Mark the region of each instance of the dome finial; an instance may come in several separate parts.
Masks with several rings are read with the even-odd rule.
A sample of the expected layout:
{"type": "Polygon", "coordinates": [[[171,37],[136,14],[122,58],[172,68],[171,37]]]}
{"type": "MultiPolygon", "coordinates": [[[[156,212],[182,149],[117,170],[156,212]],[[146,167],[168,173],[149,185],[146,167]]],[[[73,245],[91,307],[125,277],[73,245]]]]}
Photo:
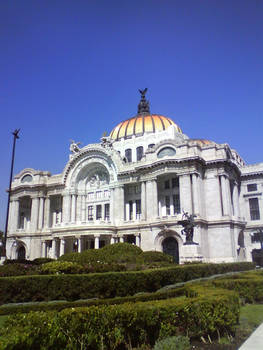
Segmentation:
{"type": "Polygon", "coordinates": [[[149,100],[148,102],[145,98],[145,95],[148,89],[146,87],[144,90],[140,90],[139,88],[139,91],[141,95],[141,99],[138,106],[138,115],[143,114],[150,114],[149,100]]]}

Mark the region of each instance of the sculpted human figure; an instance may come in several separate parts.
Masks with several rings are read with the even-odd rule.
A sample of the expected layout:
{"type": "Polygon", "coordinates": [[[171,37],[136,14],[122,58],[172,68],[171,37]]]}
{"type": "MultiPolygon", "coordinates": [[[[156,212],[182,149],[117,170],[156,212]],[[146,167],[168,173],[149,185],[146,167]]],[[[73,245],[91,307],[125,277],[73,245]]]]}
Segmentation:
{"type": "Polygon", "coordinates": [[[77,154],[80,150],[79,145],[82,143],[80,142],[75,142],[74,140],[70,140],[71,144],[70,145],[70,151],[75,154],[76,152],[77,154]]]}
{"type": "Polygon", "coordinates": [[[182,220],[177,223],[181,224],[184,227],[182,231],[181,229],[181,233],[186,235],[186,244],[189,243],[194,243],[193,240],[194,227],[195,225],[194,218],[197,216],[194,214],[190,214],[189,216],[188,212],[184,212],[183,215],[182,220]]]}

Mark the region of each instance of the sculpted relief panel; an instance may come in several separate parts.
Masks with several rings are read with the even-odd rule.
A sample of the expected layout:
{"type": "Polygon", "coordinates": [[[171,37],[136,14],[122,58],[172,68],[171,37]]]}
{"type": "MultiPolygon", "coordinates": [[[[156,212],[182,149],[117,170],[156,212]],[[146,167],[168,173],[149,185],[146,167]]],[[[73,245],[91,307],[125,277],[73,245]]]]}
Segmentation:
{"type": "Polygon", "coordinates": [[[109,176],[107,172],[102,170],[95,170],[97,169],[93,170],[91,174],[90,173],[87,179],[86,187],[89,189],[99,188],[107,184],[109,184],[109,176]]]}

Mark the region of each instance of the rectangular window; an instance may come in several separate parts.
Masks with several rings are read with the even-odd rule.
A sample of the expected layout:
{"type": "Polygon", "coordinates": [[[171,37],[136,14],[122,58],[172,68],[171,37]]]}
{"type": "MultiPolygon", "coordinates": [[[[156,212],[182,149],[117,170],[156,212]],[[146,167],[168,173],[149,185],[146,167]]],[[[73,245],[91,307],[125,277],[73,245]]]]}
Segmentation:
{"type": "Polygon", "coordinates": [[[110,219],[110,204],[105,204],[105,216],[104,214],[105,218],[103,219],[108,220],[110,219]]]}
{"type": "Polygon", "coordinates": [[[143,153],[143,148],[144,147],[141,146],[137,147],[136,151],[137,157],[137,161],[140,161],[142,159],[143,153]]]}
{"type": "Polygon", "coordinates": [[[126,149],[125,152],[125,156],[127,160],[127,162],[132,162],[132,150],[130,149],[126,149]]]}
{"type": "Polygon", "coordinates": [[[166,215],[170,215],[170,198],[171,197],[167,196],[165,198],[166,211],[166,215]]]}
{"type": "Polygon", "coordinates": [[[140,219],[141,215],[141,200],[136,200],[136,219],[140,219]]]}
{"type": "Polygon", "coordinates": [[[102,206],[101,205],[97,205],[96,208],[96,220],[100,220],[102,217],[102,206]]]}
{"type": "Polygon", "coordinates": [[[179,186],[179,179],[177,176],[176,178],[172,178],[172,188],[180,187],[179,186]]]}
{"type": "Polygon", "coordinates": [[[176,214],[180,213],[180,198],[179,194],[175,194],[177,195],[173,195],[173,200],[174,214],[176,214]]]}
{"type": "Polygon", "coordinates": [[[164,188],[167,189],[171,188],[170,187],[170,181],[168,180],[166,180],[164,184],[164,188]]]}
{"type": "Polygon", "coordinates": [[[96,191],[96,198],[98,199],[102,198],[102,191],[98,191],[97,193],[96,191]]]}
{"type": "Polygon", "coordinates": [[[257,184],[248,184],[247,186],[247,190],[248,192],[257,191],[257,184]]]}
{"type": "Polygon", "coordinates": [[[250,214],[251,220],[258,220],[260,219],[260,215],[259,208],[258,198],[250,198],[249,200],[250,214]]]}
{"type": "Polygon", "coordinates": [[[93,220],[93,206],[88,206],[88,220],[93,220]]]}
{"type": "Polygon", "coordinates": [[[90,200],[94,199],[94,192],[89,192],[88,195],[88,200],[90,200]]]}

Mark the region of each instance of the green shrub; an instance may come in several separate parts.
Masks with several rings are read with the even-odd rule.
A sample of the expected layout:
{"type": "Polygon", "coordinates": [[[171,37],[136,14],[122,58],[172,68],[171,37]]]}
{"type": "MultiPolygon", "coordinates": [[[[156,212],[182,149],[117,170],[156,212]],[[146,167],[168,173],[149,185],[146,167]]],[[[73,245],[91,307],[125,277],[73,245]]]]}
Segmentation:
{"type": "Polygon", "coordinates": [[[179,335],[180,336],[174,336],[170,337],[157,341],[153,349],[154,350],[189,350],[190,348],[190,342],[188,337],[179,335]]]}
{"type": "Polygon", "coordinates": [[[237,296],[231,291],[203,288],[199,287],[201,293],[200,297],[191,298],[179,297],[171,299],[146,302],[128,303],[117,305],[92,306],[88,308],[74,308],[66,309],[60,312],[32,312],[26,315],[18,314],[10,317],[6,325],[1,331],[0,346],[1,350],[14,349],[18,350],[49,349],[78,349],[82,348],[118,350],[127,348],[128,343],[133,347],[139,346],[143,343],[153,345],[159,337],[161,326],[169,326],[181,330],[183,334],[192,337],[197,337],[227,332],[233,332],[238,321],[239,311],[239,301],[237,296]]]}
{"type": "Polygon", "coordinates": [[[100,249],[92,249],[86,250],[80,253],[70,253],[62,256],[57,260],[65,261],[69,261],[81,263],[81,264],[96,263],[98,262],[111,264],[112,263],[117,263],[136,262],[136,258],[142,254],[142,250],[138,247],[134,245],[127,243],[116,243],[118,244],[107,245],[100,249]]]}
{"type": "Polygon", "coordinates": [[[33,260],[33,263],[37,265],[41,265],[55,260],[51,258],[40,257],[42,258],[37,258],[33,260]]]}
{"type": "Polygon", "coordinates": [[[43,274],[75,274],[82,273],[84,270],[84,268],[80,265],[76,263],[72,262],[62,261],[51,261],[53,262],[49,262],[42,265],[41,268],[40,272],[43,274]]]}
{"type": "Polygon", "coordinates": [[[214,286],[223,288],[236,291],[239,295],[242,301],[250,303],[257,302],[263,302],[263,275],[261,271],[254,271],[256,272],[235,275],[232,279],[226,278],[218,279],[211,282],[214,286]]]}
{"type": "Polygon", "coordinates": [[[133,296],[119,297],[104,299],[90,298],[92,299],[85,299],[74,301],[57,300],[51,303],[45,302],[31,302],[15,304],[9,304],[0,306],[0,315],[5,315],[17,313],[27,313],[31,311],[38,311],[55,310],[60,311],[66,308],[75,307],[85,307],[83,306],[122,304],[126,302],[132,302],[158,300],[162,300],[181,296],[185,296],[188,298],[198,297],[198,292],[196,288],[191,288],[187,286],[171,290],[163,292],[149,293],[139,293],[133,296]]]}
{"type": "Polygon", "coordinates": [[[24,276],[0,278],[0,304],[11,302],[41,301],[50,300],[72,300],[94,298],[112,298],[118,296],[124,296],[133,295],[139,292],[154,292],[164,286],[212,275],[216,273],[246,269],[253,267],[253,264],[245,263],[237,263],[235,264],[207,264],[179,266],[152,270],[138,271],[100,273],[77,275],[66,275],[66,274],[39,276],[24,276]]]}
{"type": "Polygon", "coordinates": [[[29,264],[19,263],[15,262],[17,263],[12,263],[8,264],[0,265],[0,277],[20,276],[25,275],[35,275],[39,274],[39,270],[38,266],[29,264]]]}
{"type": "Polygon", "coordinates": [[[169,255],[165,254],[161,252],[153,251],[146,251],[141,254],[142,258],[145,263],[159,262],[163,262],[172,263],[174,258],[169,255]]]}

